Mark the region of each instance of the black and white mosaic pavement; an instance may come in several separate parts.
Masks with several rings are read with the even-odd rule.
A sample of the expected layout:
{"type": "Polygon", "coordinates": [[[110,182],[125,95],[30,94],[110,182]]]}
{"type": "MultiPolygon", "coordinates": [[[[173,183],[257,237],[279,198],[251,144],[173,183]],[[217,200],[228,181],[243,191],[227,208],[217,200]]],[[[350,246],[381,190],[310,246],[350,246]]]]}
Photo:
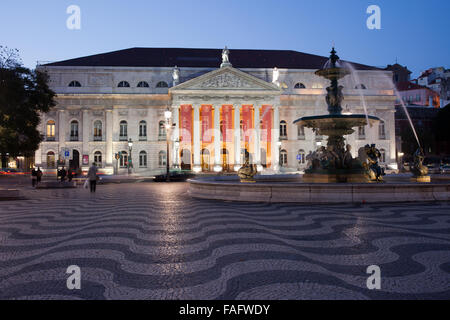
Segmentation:
{"type": "Polygon", "coordinates": [[[95,196],[83,189],[59,190],[25,190],[28,200],[0,202],[0,299],[450,299],[450,203],[309,206],[290,204],[273,204],[237,203],[191,199],[186,193],[187,185],[182,183],[137,183],[131,184],[100,185],[95,196]],[[74,264],[81,268],[81,290],[68,290],[66,268],[74,264]],[[369,290],[366,285],[368,275],[365,270],[371,265],[378,265],[381,270],[381,290],[369,290]]]}

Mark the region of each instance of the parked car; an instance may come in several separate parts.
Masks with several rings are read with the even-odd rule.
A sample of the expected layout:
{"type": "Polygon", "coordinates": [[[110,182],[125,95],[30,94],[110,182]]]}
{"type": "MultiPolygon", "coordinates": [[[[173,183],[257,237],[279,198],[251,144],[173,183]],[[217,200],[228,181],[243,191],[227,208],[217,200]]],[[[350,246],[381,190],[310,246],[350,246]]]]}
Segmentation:
{"type": "MultiPolygon", "coordinates": [[[[181,182],[194,177],[195,175],[193,174],[189,171],[171,171],[169,172],[170,176],[170,181],[175,182],[181,182]]],[[[152,179],[156,182],[164,182],[167,180],[167,176],[164,172],[164,174],[157,175],[152,179]]]]}

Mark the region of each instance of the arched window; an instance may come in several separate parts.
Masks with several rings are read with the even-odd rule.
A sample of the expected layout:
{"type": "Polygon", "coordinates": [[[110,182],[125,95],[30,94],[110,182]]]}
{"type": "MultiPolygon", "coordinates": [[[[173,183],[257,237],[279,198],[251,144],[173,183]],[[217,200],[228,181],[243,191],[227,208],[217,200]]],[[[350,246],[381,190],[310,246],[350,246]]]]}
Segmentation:
{"type": "Polygon", "coordinates": [[[147,126],[146,121],[142,120],[139,124],[139,138],[142,139],[146,139],[147,135],[147,126]]]}
{"type": "Polygon", "coordinates": [[[380,149],[381,158],[380,156],[380,162],[385,163],[386,161],[386,151],[384,149],[380,149]]]}
{"type": "Polygon", "coordinates": [[[168,88],[168,84],[164,81],[159,81],[156,86],[156,88],[168,88]]]}
{"type": "Polygon", "coordinates": [[[78,141],[79,135],[79,125],[78,121],[74,120],[73,120],[70,125],[70,141],[78,141]]]}
{"type": "Polygon", "coordinates": [[[282,120],[281,122],[280,120],[280,139],[287,139],[287,125],[286,121],[282,120]]]}
{"type": "Polygon", "coordinates": [[[124,87],[130,87],[130,86],[129,82],[125,81],[120,81],[118,85],[119,88],[124,87]]]}
{"type": "Polygon", "coordinates": [[[305,129],[303,125],[299,125],[297,126],[298,134],[298,140],[305,140],[305,129]]]}
{"type": "Polygon", "coordinates": [[[364,140],[365,138],[365,128],[364,126],[360,126],[359,128],[358,126],[358,139],[360,140],[364,140]]]}
{"type": "Polygon", "coordinates": [[[51,120],[50,119],[47,123],[47,130],[46,132],[47,140],[54,140],[55,138],[55,121],[51,120]]]}
{"type": "Polygon", "coordinates": [[[127,130],[127,121],[123,120],[120,123],[120,129],[119,140],[123,141],[127,141],[127,135],[128,137],[127,130]]]}
{"type": "Polygon", "coordinates": [[[161,140],[165,140],[166,138],[165,121],[160,121],[158,127],[158,139],[161,140]]]}
{"type": "Polygon", "coordinates": [[[102,139],[102,122],[100,120],[96,120],[94,123],[94,141],[101,141],[102,139]]]}
{"type": "Polygon", "coordinates": [[[306,88],[304,84],[302,83],[296,83],[294,87],[294,89],[304,89],[306,88]]]}
{"type": "Polygon", "coordinates": [[[147,167],[147,153],[144,151],[140,151],[139,156],[139,166],[141,167],[145,167],[143,168],[147,167]]]}
{"type": "Polygon", "coordinates": [[[120,159],[119,164],[121,168],[126,168],[128,164],[128,155],[126,151],[122,151],[120,154],[120,159]]]}
{"type": "Polygon", "coordinates": [[[380,121],[379,126],[379,139],[382,140],[386,138],[385,127],[385,123],[384,121],[380,121]]]}
{"type": "Polygon", "coordinates": [[[356,86],[355,89],[364,89],[362,90],[367,89],[365,85],[364,84],[360,84],[356,86]]]}
{"type": "Polygon", "coordinates": [[[166,153],[165,151],[160,151],[159,153],[158,160],[158,164],[161,168],[162,167],[166,166],[166,153]]]}
{"type": "Polygon", "coordinates": [[[94,161],[97,167],[101,167],[102,165],[102,153],[100,151],[96,151],[94,154],[94,161]]]}
{"type": "Polygon", "coordinates": [[[55,153],[51,151],[50,150],[47,154],[47,168],[55,168],[55,153]]]}
{"type": "Polygon", "coordinates": [[[305,164],[306,160],[306,154],[304,150],[302,149],[301,148],[298,152],[297,157],[298,163],[301,164],[305,164]]]}
{"type": "Polygon", "coordinates": [[[149,86],[148,82],[144,81],[140,81],[137,86],[139,88],[148,88],[149,86]]]}
{"type": "Polygon", "coordinates": [[[287,151],[283,149],[282,151],[281,149],[280,156],[280,165],[282,166],[286,166],[288,161],[287,160],[287,151]]]}
{"type": "Polygon", "coordinates": [[[71,87],[81,87],[81,83],[78,81],[71,81],[68,86],[71,87]]]}

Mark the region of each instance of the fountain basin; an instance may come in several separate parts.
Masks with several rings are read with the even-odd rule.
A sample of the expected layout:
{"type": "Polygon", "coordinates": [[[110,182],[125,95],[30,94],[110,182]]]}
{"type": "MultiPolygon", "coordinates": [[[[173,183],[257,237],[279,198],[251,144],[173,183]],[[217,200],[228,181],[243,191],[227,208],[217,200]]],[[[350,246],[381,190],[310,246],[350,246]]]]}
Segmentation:
{"type": "Polygon", "coordinates": [[[315,128],[321,136],[322,135],[330,136],[337,135],[348,135],[353,133],[354,131],[353,127],[358,127],[367,125],[367,118],[371,126],[375,124],[381,120],[377,117],[373,116],[368,116],[361,114],[348,115],[340,114],[330,114],[328,115],[323,115],[315,116],[303,117],[294,121],[294,124],[302,125],[308,128],[315,128]]]}
{"type": "Polygon", "coordinates": [[[220,177],[212,177],[188,180],[189,184],[188,194],[194,198],[215,200],[272,203],[308,203],[312,204],[357,203],[380,203],[442,201],[450,201],[450,181],[439,183],[434,182],[425,184],[419,183],[410,183],[408,178],[403,182],[365,184],[361,183],[348,183],[344,184],[334,183],[303,183],[300,176],[294,176],[288,180],[276,175],[274,176],[256,176],[256,183],[247,184],[239,182],[237,177],[231,177],[225,180],[220,177]]]}

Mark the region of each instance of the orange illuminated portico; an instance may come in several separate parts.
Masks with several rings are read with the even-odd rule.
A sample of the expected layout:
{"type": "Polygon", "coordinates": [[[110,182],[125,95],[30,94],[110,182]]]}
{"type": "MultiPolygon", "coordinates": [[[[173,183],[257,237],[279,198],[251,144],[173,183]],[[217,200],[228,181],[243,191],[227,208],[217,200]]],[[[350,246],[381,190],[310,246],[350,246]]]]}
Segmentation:
{"type": "Polygon", "coordinates": [[[185,82],[170,89],[175,128],[172,138],[174,142],[180,142],[173,144],[173,166],[198,172],[226,172],[237,171],[245,161],[245,155],[248,151],[250,163],[256,164],[260,171],[266,169],[278,170],[279,151],[276,143],[279,139],[279,100],[281,92],[277,85],[267,82],[227,65],[194,79],[185,82]]]}

